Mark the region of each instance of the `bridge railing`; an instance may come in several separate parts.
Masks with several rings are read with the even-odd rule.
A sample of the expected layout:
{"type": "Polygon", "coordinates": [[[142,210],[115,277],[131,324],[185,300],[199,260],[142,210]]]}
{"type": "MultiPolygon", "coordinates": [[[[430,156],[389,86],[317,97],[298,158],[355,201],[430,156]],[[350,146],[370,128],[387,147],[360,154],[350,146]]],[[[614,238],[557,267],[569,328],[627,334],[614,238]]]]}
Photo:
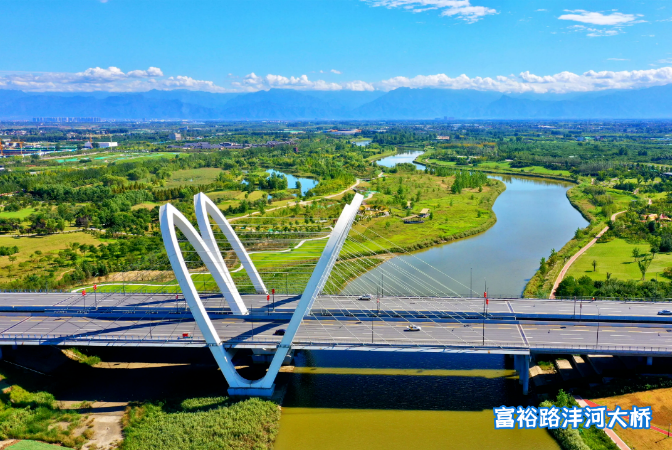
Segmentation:
{"type": "MultiPolygon", "coordinates": [[[[525,345],[518,342],[467,341],[451,343],[414,343],[407,339],[375,339],[371,342],[347,342],[344,337],[343,342],[325,341],[300,338],[294,341],[292,345],[299,346],[362,348],[370,347],[381,348],[387,347],[394,348],[414,348],[420,351],[424,348],[439,349],[485,350],[492,349],[505,353],[506,350],[530,350],[538,352],[542,350],[555,353],[562,352],[596,352],[606,353],[612,351],[616,353],[663,353],[672,354],[672,345],[666,346],[608,345],[596,344],[570,344],[562,345],[543,343],[533,343],[529,345],[525,345]]],[[[59,345],[60,343],[70,345],[85,345],[89,343],[105,343],[111,345],[136,344],[158,344],[207,345],[200,335],[169,336],[100,334],[82,336],[62,334],[23,334],[19,333],[9,334],[0,334],[0,344],[29,343],[59,345]]],[[[279,343],[280,337],[261,336],[249,334],[223,341],[224,345],[266,345],[275,346],[279,343]]]]}

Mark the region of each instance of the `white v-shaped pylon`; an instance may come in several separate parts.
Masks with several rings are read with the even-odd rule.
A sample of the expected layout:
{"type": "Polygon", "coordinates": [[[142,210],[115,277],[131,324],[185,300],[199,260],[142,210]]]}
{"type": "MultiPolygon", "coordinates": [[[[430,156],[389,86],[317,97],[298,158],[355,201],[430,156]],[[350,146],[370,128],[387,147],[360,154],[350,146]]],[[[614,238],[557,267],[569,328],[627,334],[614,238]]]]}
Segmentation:
{"type": "Polygon", "coordinates": [[[285,334],[277,348],[266,375],[257,381],[246,380],[238,374],[231,360],[231,354],[227,351],[211,321],[190,276],[177,239],[175,227],[179,228],[194,248],[212,275],[234,314],[249,314],[224,262],[213,235],[207,213],[212,215],[233,247],[251,279],[258,293],[267,291],[248,254],[221,212],[204,193],[200,193],[195,198],[196,213],[201,235],[199,235],[191,224],[176,208],[169,204],[163,205],[160,209],[160,222],[163,240],[170,262],[185,299],[191,310],[195,320],[228,383],[230,395],[248,395],[271,396],[274,389],[274,381],[285,358],[291,349],[292,342],[304,317],[309,313],[316,298],[324,286],[340,252],[363,199],[362,194],[356,194],[350,204],[345,206],[330,236],[288,325],[285,334]]]}

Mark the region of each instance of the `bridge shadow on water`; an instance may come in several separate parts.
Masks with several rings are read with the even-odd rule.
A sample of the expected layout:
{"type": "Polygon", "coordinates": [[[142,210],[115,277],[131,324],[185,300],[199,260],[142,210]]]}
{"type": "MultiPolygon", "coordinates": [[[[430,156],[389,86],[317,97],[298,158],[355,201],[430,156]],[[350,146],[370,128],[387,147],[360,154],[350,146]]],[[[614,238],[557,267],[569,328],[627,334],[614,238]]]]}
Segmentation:
{"type": "MultiPolygon", "coordinates": [[[[512,361],[501,355],[433,354],[331,351],[303,351],[296,354],[296,373],[282,372],[276,381],[279,387],[288,387],[283,406],[312,408],[386,410],[482,411],[501,405],[525,405],[529,400],[522,396],[518,382],[511,370],[512,361]],[[314,367],[320,373],[309,373],[314,367]]],[[[74,402],[91,401],[101,402],[96,412],[117,410],[130,401],[158,401],[170,399],[227,396],[227,385],[209,350],[204,348],[123,348],[113,347],[81,348],[86,353],[100,356],[105,367],[92,367],[67,359],[57,347],[20,347],[16,350],[5,349],[6,361],[0,361],[0,368],[11,384],[17,383],[32,391],[46,390],[55,394],[57,400],[74,402]],[[9,362],[33,369],[25,370],[9,362]]],[[[265,370],[259,366],[239,370],[248,379],[260,378],[265,370]]],[[[233,360],[238,365],[249,366],[249,353],[243,352],[233,360]]]]}
{"type": "Polygon", "coordinates": [[[482,411],[498,406],[528,404],[528,399],[521,394],[521,388],[511,369],[513,362],[501,355],[438,354],[357,352],[303,352],[296,357],[297,371],[283,380],[289,385],[283,406],[292,407],[358,409],[413,410],[482,411]],[[320,367],[319,373],[310,373],[310,367],[320,367]],[[351,368],[340,375],[338,366],[351,368]],[[334,367],[332,374],[323,365],[334,367]],[[357,369],[363,369],[364,374],[356,374],[357,369]],[[376,371],[386,373],[376,376],[376,371]]]}

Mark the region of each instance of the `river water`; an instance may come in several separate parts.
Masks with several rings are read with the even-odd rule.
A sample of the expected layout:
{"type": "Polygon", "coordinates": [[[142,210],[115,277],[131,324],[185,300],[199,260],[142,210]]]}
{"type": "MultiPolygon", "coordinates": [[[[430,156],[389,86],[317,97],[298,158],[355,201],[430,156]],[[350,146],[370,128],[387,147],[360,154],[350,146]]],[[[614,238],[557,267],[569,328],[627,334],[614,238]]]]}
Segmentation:
{"type": "MultiPolygon", "coordinates": [[[[560,448],[545,430],[494,430],[492,407],[526,404],[511,366],[512,362],[503,355],[443,354],[314,351],[299,353],[296,358],[296,372],[287,376],[289,385],[284,404],[276,450],[304,450],[313,449],[336,450],[458,449],[483,448],[503,450],[554,449],[560,448]]],[[[473,268],[474,291],[481,292],[483,282],[487,279],[489,294],[520,296],[528,279],[534,274],[541,257],[547,256],[552,248],[560,249],[573,235],[577,228],[588,224],[566,199],[567,183],[516,177],[495,177],[505,182],[507,188],[495,202],[494,208],[498,221],[491,229],[477,236],[404,257],[412,264],[420,258],[455,278],[454,288],[464,294],[468,292],[470,268],[473,268]]],[[[411,162],[417,155],[394,155],[398,162],[411,162]]]]}
{"type": "Polygon", "coordinates": [[[416,158],[424,153],[423,151],[412,151],[408,152],[402,152],[395,155],[389,156],[376,161],[378,165],[386,167],[393,167],[397,164],[406,163],[412,163],[419,169],[424,170],[426,166],[413,162],[416,158]]]}
{"type": "Polygon", "coordinates": [[[305,195],[307,191],[318,185],[318,181],[313,179],[307,178],[299,177],[272,169],[266,171],[269,175],[275,174],[284,175],[287,179],[289,189],[295,189],[297,181],[301,183],[301,194],[305,195]]]}

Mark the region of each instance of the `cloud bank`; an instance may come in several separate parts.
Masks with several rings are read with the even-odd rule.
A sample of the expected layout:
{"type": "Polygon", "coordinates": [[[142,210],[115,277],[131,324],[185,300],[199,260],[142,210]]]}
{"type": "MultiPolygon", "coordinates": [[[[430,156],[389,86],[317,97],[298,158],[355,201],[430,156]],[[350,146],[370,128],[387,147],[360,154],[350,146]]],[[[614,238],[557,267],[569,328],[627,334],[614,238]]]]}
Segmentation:
{"type": "MultiPolygon", "coordinates": [[[[102,68],[97,67],[74,73],[49,72],[43,73],[14,73],[0,76],[0,89],[9,89],[38,92],[87,92],[98,91],[121,92],[141,92],[153,89],[162,90],[182,89],[220,93],[225,92],[253,92],[272,89],[283,89],[333,91],[372,91],[377,90],[388,91],[402,87],[415,88],[467,89],[508,93],[559,93],[596,91],[610,89],[633,89],[672,84],[672,67],[666,66],[644,70],[622,71],[589,71],[579,74],[565,71],[552,75],[537,75],[526,71],[516,75],[488,77],[470,77],[465,74],[453,77],[446,74],[420,75],[412,77],[398,76],[374,82],[359,80],[336,82],[310,79],[307,75],[289,76],[270,74],[262,76],[252,73],[230,82],[230,86],[222,87],[211,81],[199,80],[186,76],[165,76],[161,69],[154,67],[143,70],[133,70],[125,72],[116,67],[102,68]]],[[[672,59],[660,59],[659,64],[672,64],[672,59]]]]}
{"type": "Polygon", "coordinates": [[[134,70],[124,73],[121,69],[112,66],[107,68],[94,67],[81,72],[74,73],[54,72],[30,73],[12,73],[0,76],[0,89],[13,89],[27,91],[80,92],[102,91],[121,92],[147,91],[153,89],[163,90],[178,89],[184,89],[214,92],[226,92],[225,88],[220,87],[209,81],[197,80],[187,76],[174,76],[166,77],[161,69],[156,67],[150,67],[146,70],[134,70]]]}
{"type": "Polygon", "coordinates": [[[631,89],[658,86],[672,83],[672,67],[664,67],[656,69],[627,71],[590,71],[578,74],[566,71],[553,75],[538,76],[527,71],[521,73],[517,76],[477,77],[471,78],[465,75],[452,78],[444,74],[431,75],[427,76],[421,75],[411,78],[403,77],[395,77],[374,84],[377,89],[390,90],[401,87],[420,88],[475,89],[475,90],[520,93],[559,93],[596,91],[610,89],[631,89]]]}

